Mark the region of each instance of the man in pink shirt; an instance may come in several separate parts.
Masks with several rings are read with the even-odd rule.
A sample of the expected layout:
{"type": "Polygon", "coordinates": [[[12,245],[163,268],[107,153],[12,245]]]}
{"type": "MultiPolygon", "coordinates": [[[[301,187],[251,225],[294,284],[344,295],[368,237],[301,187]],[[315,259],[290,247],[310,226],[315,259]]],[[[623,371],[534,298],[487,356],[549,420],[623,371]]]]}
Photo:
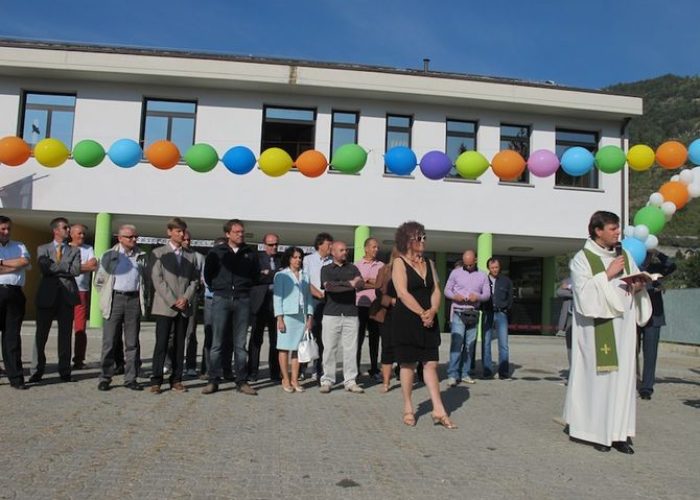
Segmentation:
{"type": "Polygon", "coordinates": [[[365,283],[364,290],[357,292],[356,303],[358,307],[359,324],[357,358],[358,373],[362,373],[360,366],[361,355],[366,329],[369,333],[370,366],[369,375],[376,381],[381,382],[382,378],[378,367],[379,343],[380,336],[378,323],[369,318],[369,306],[376,299],[375,285],[377,276],[384,263],[376,259],[379,248],[378,241],[370,236],[364,243],[365,256],[359,261],[355,263],[365,283]]]}

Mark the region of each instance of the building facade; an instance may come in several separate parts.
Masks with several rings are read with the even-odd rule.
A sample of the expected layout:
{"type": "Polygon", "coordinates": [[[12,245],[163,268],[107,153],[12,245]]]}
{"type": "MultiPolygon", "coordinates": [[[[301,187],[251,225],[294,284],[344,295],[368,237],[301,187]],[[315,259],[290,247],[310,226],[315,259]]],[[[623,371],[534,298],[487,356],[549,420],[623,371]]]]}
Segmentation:
{"type": "Polygon", "coordinates": [[[295,170],[275,179],[256,168],[245,176],[232,174],[220,163],[210,173],[197,173],[183,163],[165,172],[154,168],[145,160],[134,168],[119,168],[106,159],[95,168],[82,168],[71,159],[59,168],[45,168],[31,158],[20,167],[0,166],[0,209],[15,220],[15,236],[32,248],[50,237],[47,222],[59,214],[87,225],[97,238],[113,235],[120,223],[134,223],[142,236],[163,237],[165,221],[173,215],[186,218],[195,239],[210,240],[221,235],[222,222],[234,217],[246,221],[247,241],[257,244],[268,230],[279,234],[283,243],[309,246],[317,232],[326,231],[354,246],[358,257],[363,239],[373,234],[388,251],[397,225],[407,220],[418,220],[428,228],[428,248],[444,278],[463,250],[477,247],[481,264],[491,255],[502,257],[517,289],[518,300],[513,320],[515,331],[548,331],[551,324],[555,257],[581,247],[591,213],[604,208],[627,218],[627,172],[609,175],[594,172],[579,179],[563,174],[541,178],[526,174],[516,181],[502,182],[489,170],[475,181],[452,176],[438,182],[424,177],[418,168],[409,177],[387,173],[383,154],[397,144],[410,147],[419,159],[430,150],[445,151],[453,160],[461,151],[476,149],[489,159],[502,149],[517,149],[527,158],[528,152],[543,148],[560,153],[575,144],[593,150],[606,145],[626,146],[626,125],[630,117],[642,114],[642,99],[553,85],[425,71],[147,50],[0,41],[0,137],[17,134],[31,144],[47,136],[59,138],[69,149],[83,139],[94,139],[106,149],[118,139],[131,138],[146,147],[159,138],[173,141],[183,154],[192,143],[210,143],[222,157],[231,146],[247,146],[257,156],[270,146],[283,147],[294,159],[302,150],[315,149],[332,158],[335,148],[354,141],[368,151],[368,160],[361,173],[349,175],[332,170],[317,178],[307,178],[295,170]]]}

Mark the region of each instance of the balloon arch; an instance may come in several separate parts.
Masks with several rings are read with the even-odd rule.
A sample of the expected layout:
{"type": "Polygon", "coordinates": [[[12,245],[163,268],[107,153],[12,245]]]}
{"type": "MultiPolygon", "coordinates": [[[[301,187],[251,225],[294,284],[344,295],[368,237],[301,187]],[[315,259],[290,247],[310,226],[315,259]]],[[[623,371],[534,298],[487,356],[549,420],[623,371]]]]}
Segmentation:
{"type": "MultiPolygon", "coordinates": [[[[434,180],[444,179],[454,166],[460,176],[467,179],[477,179],[490,167],[498,178],[504,181],[518,179],[526,169],[535,177],[549,177],[559,169],[574,177],[586,175],[594,168],[606,174],[618,173],[627,163],[632,170],[641,171],[649,170],[655,163],[666,170],[678,170],[689,160],[694,165],[700,165],[700,139],[696,139],[688,147],[677,141],[666,141],[655,150],[646,145],[635,145],[626,153],[619,147],[610,145],[602,147],[594,154],[582,147],[577,146],[567,149],[560,159],[550,150],[542,149],[532,152],[527,160],[514,150],[501,150],[490,161],[478,151],[465,151],[458,156],[454,164],[446,153],[436,150],[425,153],[419,161],[412,149],[402,146],[391,148],[385,153],[384,161],[388,170],[395,175],[410,175],[418,166],[425,177],[434,180]]],[[[366,165],[367,152],[358,144],[347,144],[337,149],[330,163],[322,152],[314,150],[303,151],[294,161],[286,151],[275,147],[264,150],[257,159],[249,147],[235,146],[227,150],[221,159],[211,145],[200,143],[190,147],[183,156],[184,161],[194,172],[205,173],[211,171],[220,161],[232,173],[242,175],[249,173],[257,163],[264,174],[273,177],[282,176],[294,166],[304,175],[311,178],[323,175],[330,164],[334,170],[346,173],[357,173],[366,165]]],[[[144,151],[136,141],[127,138],[115,141],[107,152],[98,142],[88,139],[78,142],[71,152],[61,141],[54,138],[45,138],[34,146],[33,153],[37,162],[47,168],[58,168],[72,155],[75,162],[86,169],[96,167],[107,157],[120,168],[133,168],[144,158],[157,169],[170,170],[181,161],[181,153],[172,141],[162,140],[154,142],[144,151]]],[[[658,235],[677,210],[681,209],[693,198],[700,197],[700,166],[680,171],[650,196],[647,205],[636,212],[632,225],[626,227],[622,244],[639,265],[644,259],[647,251],[658,246],[658,235]]],[[[20,166],[32,156],[32,149],[21,137],[9,136],[0,139],[0,163],[10,167],[20,166]]]]}

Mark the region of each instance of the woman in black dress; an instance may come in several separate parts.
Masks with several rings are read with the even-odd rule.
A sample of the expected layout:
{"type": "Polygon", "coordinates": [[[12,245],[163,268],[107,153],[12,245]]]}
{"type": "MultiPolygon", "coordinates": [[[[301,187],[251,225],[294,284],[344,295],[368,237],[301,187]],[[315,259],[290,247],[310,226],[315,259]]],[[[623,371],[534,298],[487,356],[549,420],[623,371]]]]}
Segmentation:
{"type": "Polygon", "coordinates": [[[391,279],[392,269],[394,260],[400,256],[395,247],[392,251],[389,263],[380,269],[375,282],[376,290],[376,300],[370,308],[370,317],[379,323],[380,336],[381,340],[381,361],[382,387],[381,391],[384,393],[389,392],[392,372],[392,367],[395,359],[391,341],[392,330],[391,325],[392,310],[397,301],[395,288],[391,279]]]}
{"type": "Polygon", "coordinates": [[[440,334],[436,319],[436,315],[439,308],[441,293],[433,262],[423,258],[426,237],[424,226],[416,222],[406,222],[397,229],[395,243],[400,255],[393,263],[392,279],[398,298],[392,314],[392,344],[396,360],[400,365],[400,375],[404,404],[403,421],[405,425],[414,426],[416,421],[411,398],[416,363],[421,362],[424,366],[424,380],[429,392],[433,407],[432,418],[434,423],[453,430],[457,426],[449,419],[441,398],[437,371],[440,334]]]}

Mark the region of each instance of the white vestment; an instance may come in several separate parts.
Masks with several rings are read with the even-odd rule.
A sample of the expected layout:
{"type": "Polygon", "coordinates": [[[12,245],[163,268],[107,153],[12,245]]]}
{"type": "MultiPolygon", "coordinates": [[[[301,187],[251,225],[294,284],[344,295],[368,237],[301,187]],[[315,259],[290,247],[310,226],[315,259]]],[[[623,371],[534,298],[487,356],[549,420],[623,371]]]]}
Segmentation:
{"type": "MultiPolygon", "coordinates": [[[[636,350],[637,338],[636,325],[645,325],[651,314],[651,302],[645,289],[632,296],[620,286],[622,282],[618,279],[609,280],[604,272],[594,275],[582,249],[571,259],[570,266],[574,300],[571,363],[564,413],[564,419],[569,426],[570,437],[608,446],[615,441],[624,441],[635,435],[635,420],[636,350]],[[618,359],[618,370],[599,373],[596,368],[595,337],[594,318],[612,318],[618,359]]],[[[605,249],[589,239],[584,247],[600,257],[605,270],[615,258],[615,251],[605,249]]],[[[631,275],[640,272],[631,256],[627,254],[631,275]]]]}

